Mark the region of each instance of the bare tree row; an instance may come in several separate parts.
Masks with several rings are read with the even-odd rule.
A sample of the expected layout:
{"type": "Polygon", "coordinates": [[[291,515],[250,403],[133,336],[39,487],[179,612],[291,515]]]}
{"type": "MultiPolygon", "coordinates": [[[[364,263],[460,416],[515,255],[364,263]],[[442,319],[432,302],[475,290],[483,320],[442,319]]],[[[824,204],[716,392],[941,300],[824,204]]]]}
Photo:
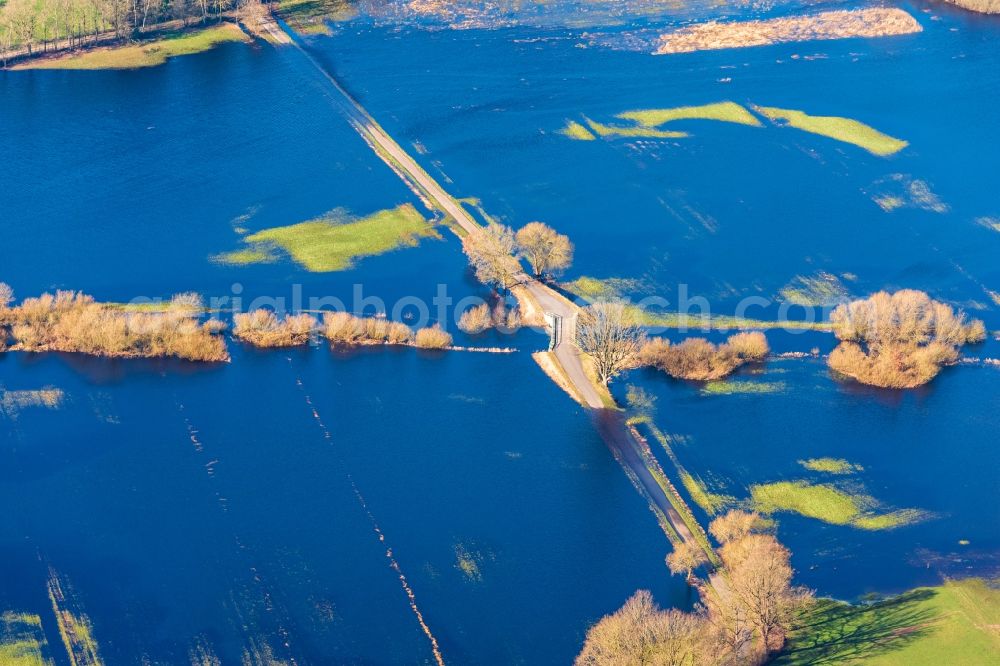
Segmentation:
{"type": "Polygon", "coordinates": [[[0,52],[4,53],[24,49],[29,54],[54,48],[74,48],[99,41],[127,41],[158,25],[171,21],[181,22],[184,26],[218,20],[227,12],[235,8],[238,0],[8,0],[0,9],[0,52]]]}

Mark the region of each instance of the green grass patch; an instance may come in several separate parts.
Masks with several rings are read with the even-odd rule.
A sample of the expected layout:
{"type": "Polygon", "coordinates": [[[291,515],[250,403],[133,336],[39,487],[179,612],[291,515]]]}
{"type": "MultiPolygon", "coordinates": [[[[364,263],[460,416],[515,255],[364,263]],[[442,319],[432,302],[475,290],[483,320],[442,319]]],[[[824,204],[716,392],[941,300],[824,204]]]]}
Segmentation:
{"type": "Polygon", "coordinates": [[[213,262],[233,266],[242,266],[260,264],[273,263],[276,259],[273,253],[264,248],[252,247],[214,255],[211,259],[213,262]]]}
{"type": "Polygon", "coordinates": [[[860,465],[853,464],[844,459],[827,457],[799,460],[798,464],[809,470],[819,472],[842,475],[862,471],[864,468],[860,465]]]}
{"type": "Polygon", "coordinates": [[[834,525],[848,525],[867,530],[881,530],[894,528],[913,523],[925,517],[926,513],[915,509],[906,509],[878,514],[876,502],[867,495],[850,493],[828,484],[812,484],[806,481],[783,481],[750,486],[752,506],[762,513],[792,512],[834,525]]]}
{"type": "Polygon", "coordinates": [[[620,113],[617,117],[625,120],[629,120],[646,127],[657,127],[672,121],[683,120],[710,120],[734,123],[757,127],[761,127],[762,123],[744,107],[731,101],[725,101],[706,105],[656,109],[636,110],[620,113]]]}
{"type": "Polygon", "coordinates": [[[784,123],[791,127],[815,134],[858,146],[876,155],[887,156],[896,153],[907,146],[908,142],[887,135],[859,121],[848,118],[829,116],[812,116],[801,111],[771,107],[754,106],[754,109],[772,121],[784,123]]]}
{"type": "Polygon", "coordinates": [[[249,40],[239,27],[231,23],[223,23],[216,26],[195,31],[171,33],[160,39],[141,44],[96,49],[54,58],[44,58],[33,60],[17,65],[13,69],[64,69],[77,70],[132,69],[157,66],[166,62],[169,58],[200,53],[209,50],[222,43],[231,42],[245,42],[249,40]]]}
{"type": "Polygon", "coordinates": [[[705,395],[726,395],[749,394],[770,394],[784,392],[787,385],[783,382],[765,382],[730,380],[722,381],[710,381],[701,389],[701,393],[705,395]]]}
{"type": "Polygon", "coordinates": [[[586,141],[591,141],[596,139],[595,135],[583,125],[575,121],[569,120],[563,129],[559,130],[559,133],[572,139],[586,141]]]}
{"type": "Polygon", "coordinates": [[[48,657],[48,645],[44,635],[40,616],[26,613],[5,612],[0,615],[0,663],[4,666],[48,666],[54,662],[48,657]]]}
{"type": "Polygon", "coordinates": [[[409,203],[396,208],[380,211],[363,218],[353,218],[342,210],[334,210],[317,219],[288,226],[263,230],[245,237],[248,248],[214,256],[213,261],[230,264],[235,257],[235,265],[245,265],[273,260],[275,251],[285,252],[294,261],[310,272],[328,272],[345,270],[353,267],[358,259],[383,254],[397,249],[417,246],[422,238],[442,238],[431,224],[409,203]]]}
{"type": "Polygon", "coordinates": [[[786,647],[773,663],[782,666],[846,666],[850,665],[881,666],[940,666],[946,664],[993,664],[1000,650],[1000,592],[995,585],[981,579],[966,579],[959,581],[949,581],[938,587],[920,588],[873,604],[853,605],[827,599],[819,599],[790,636],[786,647]]]}

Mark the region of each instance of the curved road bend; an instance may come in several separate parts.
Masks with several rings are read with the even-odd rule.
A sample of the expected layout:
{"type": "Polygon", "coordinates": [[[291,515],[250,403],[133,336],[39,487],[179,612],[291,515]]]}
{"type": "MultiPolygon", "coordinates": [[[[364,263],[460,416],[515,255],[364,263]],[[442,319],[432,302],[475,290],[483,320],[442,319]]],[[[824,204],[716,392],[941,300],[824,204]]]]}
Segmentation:
{"type": "MultiPolygon", "coordinates": [[[[340,94],[338,101],[352,125],[401,178],[433,207],[450,217],[468,233],[476,233],[482,228],[396,141],[389,136],[367,112],[321,65],[286,32],[287,28],[269,21],[264,27],[277,43],[293,46],[306,56],[340,94]]],[[[662,514],[667,516],[676,532],[686,541],[695,539],[638,453],[643,443],[636,441],[620,413],[606,408],[597,390],[587,375],[579,351],[575,345],[562,343],[553,352],[576,390],[593,412],[597,429],[619,462],[630,470],[641,486],[641,490],[662,514]]],[[[521,281],[542,308],[563,318],[564,339],[574,340],[576,323],[579,307],[564,298],[542,283],[524,274],[521,281]]]]}

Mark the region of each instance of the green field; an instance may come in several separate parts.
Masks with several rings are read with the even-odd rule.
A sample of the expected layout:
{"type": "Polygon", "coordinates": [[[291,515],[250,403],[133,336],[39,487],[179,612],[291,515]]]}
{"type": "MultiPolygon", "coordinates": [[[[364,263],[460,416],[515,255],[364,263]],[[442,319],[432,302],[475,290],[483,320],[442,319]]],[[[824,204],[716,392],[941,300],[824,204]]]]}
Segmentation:
{"type": "Polygon", "coordinates": [[[846,666],[850,665],[881,666],[939,666],[952,665],[973,666],[995,663],[1000,650],[1000,591],[982,579],[967,579],[960,581],[950,581],[938,587],[922,588],[870,605],[852,605],[827,599],[820,599],[799,628],[790,635],[786,648],[773,663],[782,666],[846,666]]]}
{"type": "Polygon", "coordinates": [[[766,514],[790,512],[836,525],[847,525],[866,530],[880,530],[896,528],[921,520],[926,514],[918,509],[906,509],[884,512],[878,510],[878,505],[873,498],[863,494],[849,492],[828,484],[815,484],[800,480],[751,485],[750,489],[752,506],[756,510],[766,514]]]}
{"type": "Polygon", "coordinates": [[[225,42],[246,42],[248,38],[239,27],[231,23],[225,23],[194,32],[176,33],[154,41],[136,45],[102,48],[54,58],[45,58],[33,60],[17,65],[13,69],[68,69],[75,70],[134,69],[161,65],[172,57],[201,53],[225,42]]]}
{"type": "Polygon", "coordinates": [[[783,123],[791,127],[858,146],[876,155],[883,156],[891,155],[906,147],[908,142],[887,135],[861,122],[848,118],[829,116],[813,116],[801,111],[771,107],[754,106],[755,110],[771,120],[783,123]]]}
{"type": "Polygon", "coordinates": [[[409,203],[396,208],[380,211],[363,218],[353,218],[342,210],[331,211],[320,218],[288,226],[266,229],[247,236],[243,240],[249,247],[213,257],[216,262],[231,265],[243,265],[272,262],[276,252],[283,252],[309,272],[328,272],[345,270],[353,267],[359,258],[379,255],[401,248],[417,246],[423,238],[441,238],[433,226],[409,203]]]}

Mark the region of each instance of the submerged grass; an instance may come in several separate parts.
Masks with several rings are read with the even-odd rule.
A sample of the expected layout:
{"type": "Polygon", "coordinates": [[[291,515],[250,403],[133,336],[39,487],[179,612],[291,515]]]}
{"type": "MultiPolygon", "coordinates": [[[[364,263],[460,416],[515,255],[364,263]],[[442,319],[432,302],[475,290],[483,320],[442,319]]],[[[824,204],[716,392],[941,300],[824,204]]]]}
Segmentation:
{"type": "Polygon", "coordinates": [[[626,126],[615,126],[603,124],[586,118],[587,123],[594,134],[603,138],[683,138],[689,136],[687,132],[678,131],[662,130],[647,126],[640,125],[626,126]]]}
{"type": "Polygon", "coordinates": [[[277,4],[277,13],[297,33],[301,35],[333,34],[326,22],[338,22],[351,20],[359,15],[356,5],[348,0],[279,0],[277,4]]]}
{"type": "Polygon", "coordinates": [[[820,307],[839,303],[848,300],[849,295],[847,290],[837,276],[827,272],[821,271],[812,276],[797,276],[779,291],[781,296],[786,302],[796,305],[811,307],[820,307]]]}
{"type": "Polygon", "coordinates": [[[943,664],[991,664],[1000,650],[1000,592],[994,584],[981,579],[948,581],[939,587],[921,588],[873,604],[853,605],[828,599],[818,599],[790,636],[786,647],[773,663],[780,666],[804,666],[818,664],[833,666],[861,665],[870,666],[937,666],[943,664]]]}
{"type": "Polygon", "coordinates": [[[272,260],[274,250],[286,253],[297,263],[310,272],[329,272],[350,269],[359,258],[379,255],[401,248],[417,246],[422,238],[441,238],[433,226],[409,203],[396,208],[380,211],[362,218],[352,218],[342,210],[333,210],[319,218],[293,225],[262,230],[243,238],[249,248],[212,257],[214,261],[243,265],[272,260]]]}
{"type": "Polygon", "coordinates": [[[626,120],[630,120],[647,127],[656,127],[672,121],[681,120],[711,120],[735,123],[757,127],[761,127],[762,123],[744,107],[731,101],[720,102],[697,106],[688,106],[659,109],[634,110],[621,113],[616,117],[626,120]]]}
{"type": "Polygon", "coordinates": [[[833,474],[848,474],[860,471],[864,469],[861,465],[852,464],[846,459],[827,457],[799,460],[798,464],[809,470],[833,474]]]}
{"type": "Polygon", "coordinates": [[[52,58],[36,59],[17,65],[12,69],[61,69],[84,70],[119,69],[134,69],[161,65],[172,57],[195,54],[207,51],[222,43],[231,42],[245,42],[249,40],[239,27],[232,23],[224,23],[193,32],[181,32],[169,34],[162,38],[146,43],[126,46],[103,48],[52,58]]]}
{"type": "Polygon", "coordinates": [[[876,155],[887,156],[898,152],[907,146],[908,142],[887,135],[859,121],[848,118],[831,116],[812,116],[802,111],[772,107],[754,106],[755,110],[771,120],[784,123],[791,127],[858,146],[876,155]]]}
{"type": "Polygon", "coordinates": [[[642,281],[628,278],[597,278],[589,276],[580,276],[574,280],[560,285],[564,290],[580,298],[590,302],[622,298],[628,293],[637,291],[642,288],[642,281]]]}
{"type": "Polygon", "coordinates": [[[710,492],[707,485],[702,479],[691,474],[679,466],[678,471],[682,483],[692,500],[710,516],[714,516],[735,503],[735,498],[728,495],[710,492]]]}
{"type": "Polygon", "coordinates": [[[93,635],[92,626],[88,617],[77,609],[71,592],[55,571],[51,571],[48,583],[49,596],[56,619],[60,635],[70,662],[74,666],[100,666],[103,662],[99,653],[99,646],[93,635]]]}
{"type": "Polygon", "coordinates": [[[65,396],[63,390],[53,387],[46,387],[40,390],[24,390],[8,391],[0,388],[0,413],[11,418],[16,418],[20,411],[27,408],[38,407],[50,409],[58,409],[63,403],[65,396]]]}
{"type": "Polygon", "coordinates": [[[786,390],[786,384],[783,382],[768,382],[746,381],[731,380],[727,381],[710,381],[701,389],[701,393],[707,395],[764,394],[780,393],[786,390]]]}
{"type": "Polygon", "coordinates": [[[834,525],[850,525],[861,529],[872,530],[890,529],[913,523],[927,516],[918,509],[906,509],[883,513],[876,513],[877,504],[874,499],[866,495],[855,493],[850,493],[828,484],[813,484],[801,481],[784,481],[750,486],[752,506],[762,513],[792,512],[834,525]]]}
{"type": "Polygon", "coordinates": [[[54,662],[48,657],[48,646],[44,633],[40,616],[27,613],[8,612],[0,613],[0,663],[4,666],[48,666],[54,662]]]}
{"type": "Polygon", "coordinates": [[[670,329],[728,330],[739,329],[772,329],[832,331],[832,324],[824,322],[762,320],[722,315],[697,316],[682,313],[662,312],[652,312],[631,304],[627,309],[629,316],[638,324],[643,326],[670,329]]]}

